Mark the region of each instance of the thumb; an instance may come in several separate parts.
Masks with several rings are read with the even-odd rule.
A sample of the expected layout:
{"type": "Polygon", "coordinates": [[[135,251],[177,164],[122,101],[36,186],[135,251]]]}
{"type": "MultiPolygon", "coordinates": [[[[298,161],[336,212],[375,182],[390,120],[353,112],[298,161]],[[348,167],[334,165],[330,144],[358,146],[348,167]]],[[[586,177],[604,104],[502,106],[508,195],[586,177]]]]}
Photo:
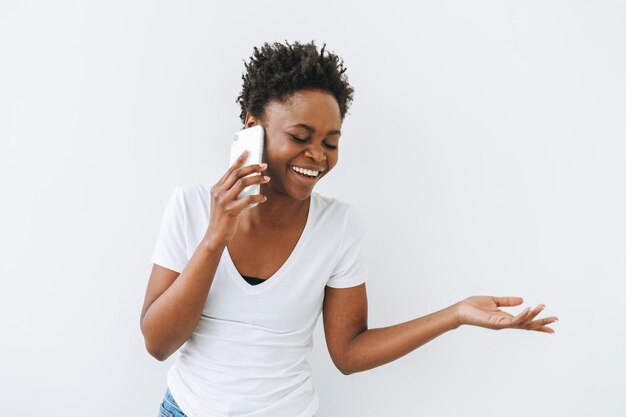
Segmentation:
{"type": "Polygon", "coordinates": [[[498,307],[502,307],[515,306],[519,305],[523,303],[523,299],[520,297],[493,297],[493,299],[498,307]]]}

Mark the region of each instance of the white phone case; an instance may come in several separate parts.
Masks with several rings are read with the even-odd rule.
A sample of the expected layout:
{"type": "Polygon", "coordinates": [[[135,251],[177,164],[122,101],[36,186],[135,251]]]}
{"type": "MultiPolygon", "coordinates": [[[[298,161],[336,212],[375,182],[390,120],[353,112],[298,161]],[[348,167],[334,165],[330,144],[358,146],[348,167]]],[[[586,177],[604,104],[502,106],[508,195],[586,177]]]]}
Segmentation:
{"type": "MultiPolygon", "coordinates": [[[[252,127],[244,129],[234,134],[231,141],[230,166],[234,164],[239,156],[247,149],[248,153],[247,157],[242,167],[263,162],[264,136],[264,129],[260,124],[252,127]]],[[[245,188],[236,198],[240,199],[249,195],[260,194],[260,184],[254,184],[245,188]]],[[[258,203],[249,204],[247,208],[251,208],[257,205],[258,203]]],[[[261,172],[248,175],[261,175],[261,172]]]]}

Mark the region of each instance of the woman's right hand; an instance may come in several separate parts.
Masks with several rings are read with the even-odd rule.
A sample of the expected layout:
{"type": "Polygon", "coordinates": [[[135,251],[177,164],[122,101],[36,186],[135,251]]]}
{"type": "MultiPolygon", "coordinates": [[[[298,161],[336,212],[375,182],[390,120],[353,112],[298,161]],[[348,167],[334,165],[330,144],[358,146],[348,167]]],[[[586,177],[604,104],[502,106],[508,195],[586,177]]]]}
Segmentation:
{"type": "Polygon", "coordinates": [[[265,163],[250,165],[242,167],[247,155],[247,151],[245,151],[210,190],[211,196],[211,209],[209,226],[206,232],[205,238],[225,244],[233,238],[237,230],[240,213],[251,204],[266,202],[266,197],[261,194],[250,195],[238,200],[237,196],[248,186],[257,183],[261,184],[269,182],[269,178],[262,175],[249,175],[258,172],[264,171],[267,167],[265,163]]]}

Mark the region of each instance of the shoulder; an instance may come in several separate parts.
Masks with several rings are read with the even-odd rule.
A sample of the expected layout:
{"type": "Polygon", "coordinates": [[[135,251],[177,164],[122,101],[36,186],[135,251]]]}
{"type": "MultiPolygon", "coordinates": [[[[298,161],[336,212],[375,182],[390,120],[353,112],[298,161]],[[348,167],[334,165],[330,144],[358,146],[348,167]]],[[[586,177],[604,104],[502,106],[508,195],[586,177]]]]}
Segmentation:
{"type": "Polygon", "coordinates": [[[333,197],[323,195],[317,192],[313,192],[310,198],[315,200],[315,204],[318,214],[327,213],[333,214],[344,213],[350,208],[350,204],[340,199],[333,197]]]}
{"type": "Polygon", "coordinates": [[[210,186],[203,184],[183,184],[175,187],[173,194],[177,198],[186,205],[191,206],[198,204],[204,205],[205,201],[210,201],[210,186]]]}
{"type": "Polygon", "coordinates": [[[194,218],[203,214],[210,210],[210,186],[199,184],[182,184],[174,187],[168,205],[169,210],[176,216],[181,216],[185,218],[194,218]]]}
{"type": "Polygon", "coordinates": [[[338,198],[323,195],[313,191],[311,198],[315,199],[317,217],[319,218],[334,219],[344,224],[353,222],[362,223],[362,218],[360,212],[353,204],[338,198]]]}

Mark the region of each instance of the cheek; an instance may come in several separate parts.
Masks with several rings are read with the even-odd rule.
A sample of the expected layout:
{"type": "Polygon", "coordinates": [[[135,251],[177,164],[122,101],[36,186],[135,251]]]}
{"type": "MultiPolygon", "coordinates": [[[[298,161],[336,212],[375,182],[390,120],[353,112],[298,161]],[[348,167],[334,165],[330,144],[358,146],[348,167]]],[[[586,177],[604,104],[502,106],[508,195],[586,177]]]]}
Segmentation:
{"type": "Polygon", "coordinates": [[[297,152],[297,147],[287,141],[282,140],[274,141],[270,141],[266,140],[264,147],[264,152],[267,157],[274,159],[284,158],[288,158],[291,153],[297,152]]]}
{"type": "Polygon", "coordinates": [[[337,165],[337,164],[339,160],[339,155],[338,151],[336,152],[335,152],[333,156],[329,156],[329,166],[332,168],[337,165]]]}
{"type": "Polygon", "coordinates": [[[268,163],[268,172],[276,174],[280,172],[281,176],[288,167],[288,161],[293,158],[294,152],[290,148],[290,147],[283,144],[279,145],[266,145],[264,152],[263,158],[264,162],[268,163]]]}

